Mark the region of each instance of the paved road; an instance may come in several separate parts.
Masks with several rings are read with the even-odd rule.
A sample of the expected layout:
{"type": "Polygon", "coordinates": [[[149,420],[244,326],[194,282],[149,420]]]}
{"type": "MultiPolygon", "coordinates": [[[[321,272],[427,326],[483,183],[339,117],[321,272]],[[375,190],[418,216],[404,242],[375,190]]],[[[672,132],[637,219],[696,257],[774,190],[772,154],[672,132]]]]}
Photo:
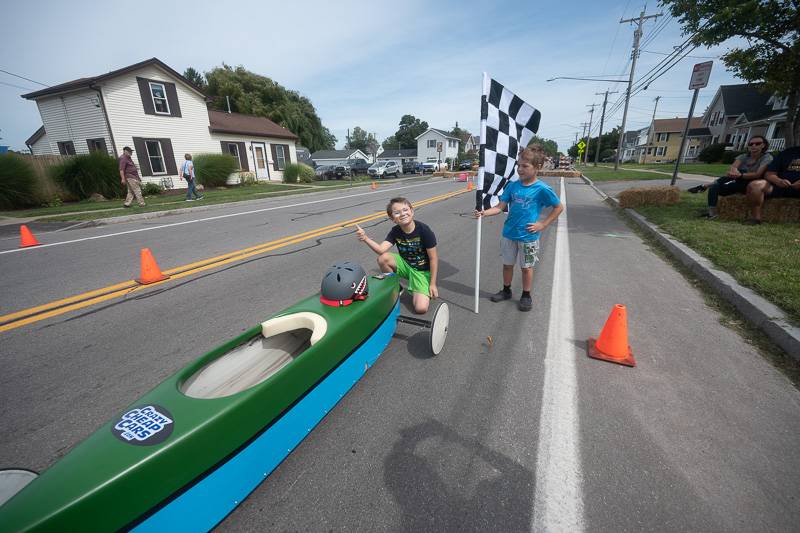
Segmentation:
{"type": "MultiPolygon", "coordinates": [[[[499,286],[500,264],[496,245],[502,221],[498,216],[484,221],[480,315],[472,314],[474,229],[469,194],[419,208],[417,217],[434,228],[440,241],[442,297],[452,304],[451,330],[444,353],[433,359],[426,352],[424,331],[400,323],[395,338],[373,368],[262,485],[219,526],[223,530],[559,530],[636,531],[647,529],[722,531],[792,530],[800,521],[796,496],[800,487],[800,393],[706,305],[701,294],[651,251],[582,180],[568,179],[563,188],[567,211],[543,237],[543,259],[534,281],[534,311],[522,315],[511,301],[493,305],[484,298],[499,286]],[[597,335],[614,303],[627,305],[631,345],[639,365],[632,369],[587,359],[585,339],[597,335]]],[[[238,262],[0,334],[0,464],[44,469],[111,417],[169,375],[214,346],[317,289],[323,268],[338,259],[352,258],[371,268],[375,257],[344,229],[238,262]]],[[[143,222],[50,233],[68,244],[0,255],[0,314],[15,311],[129,279],[138,273],[138,248],[149,246],[164,270],[382,210],[388,197],[401,193],[418,202],[464,185],[436,180],[345,195],[338,192],[265,200],[257,206],[236,206],[143,222]]],[[[377,220],[364,227],[374,237],[383,237],[390,224],[377,220]]],[[[560,180],[547,179],[559,191],[560,180]]]]}

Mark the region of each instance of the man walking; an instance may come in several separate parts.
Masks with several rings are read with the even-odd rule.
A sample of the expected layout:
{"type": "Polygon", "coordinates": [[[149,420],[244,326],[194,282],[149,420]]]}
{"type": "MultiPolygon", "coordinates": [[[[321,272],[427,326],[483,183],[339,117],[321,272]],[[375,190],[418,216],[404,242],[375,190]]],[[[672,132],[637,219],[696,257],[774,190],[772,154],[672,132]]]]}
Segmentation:
{"type": "Polygon", "coordinates": [[[121,183],[127,187],[127,195],[123,205],[127,208],[131,207],[134,196],[140,207],[144,207],[146,205],[143,198],[141,190],[141,182],[138,171],[131,157],[133,149],[127,146],[123,148],[123,152],[119,159],[119,170],[121,179],[121,183]]]}

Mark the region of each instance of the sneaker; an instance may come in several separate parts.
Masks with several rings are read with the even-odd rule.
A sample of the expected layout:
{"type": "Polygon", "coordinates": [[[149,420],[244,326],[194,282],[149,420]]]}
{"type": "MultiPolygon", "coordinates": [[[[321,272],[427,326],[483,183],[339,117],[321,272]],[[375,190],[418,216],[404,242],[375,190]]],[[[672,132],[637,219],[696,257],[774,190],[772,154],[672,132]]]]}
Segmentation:
{"type": "Polygon", "coordinates": [[[518,307],[520,311],[526,312],[532,310],[532,298],[529,296],[522,295],[519,301],[518,307]]]}
{"type": "Polygon", "coordinates": [[[757,225],[761,224],[761,220],[759,219],[748,219],[742,222],[745,225],[757,225]]]}
{"type": "Polygon", "coordinates": [[[201,195],[201,196],[196,197],[196,200],[201,200],[205,197],[201,195]]]}
{"type": "Polygon", "coordinates": [[[129,204],[123,204],[123,207],[126,208],[131,208],[131,205],[129,204]]]}
{"type": "Polygon", "coordinates": [[[194,199],[187,199],[184,201],[188,202],[192,202],[196,200],[194,199]]]}
{"type": "Polygon", "coordinates": [[[498,302],[510,299],[512,295],[510,291],[506,291],[502,289],[489,297],[492,302],[498,302]]]}
{"type": "Polygon", "coordinates": [[[695,194],[703,192],[706,190],[705,186],[701,184],[694,187],[688,189],[687,191],[690,193],[695,194]]]}
{"type": "Polygon", "coordinates": [[[718,217],[718,215],[707,212],[700,215],[700,218],[713,219],[719,218],[718,217]]]}
{"type": "Polygon", "coordinates": [[[140,204],[139,203],[139,207],[144,207],[147,205],[144,203],[140,204]]]}

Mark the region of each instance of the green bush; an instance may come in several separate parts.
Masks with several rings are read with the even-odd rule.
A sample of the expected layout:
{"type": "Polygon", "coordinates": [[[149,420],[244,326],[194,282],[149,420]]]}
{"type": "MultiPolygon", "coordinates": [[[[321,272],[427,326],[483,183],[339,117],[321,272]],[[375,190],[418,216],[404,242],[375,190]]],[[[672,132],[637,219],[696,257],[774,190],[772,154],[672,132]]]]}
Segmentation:
{"type": "Polygon", "coordinates": [[[241,172],[239,176],[240,180],[240,185],[245,186],[250,186],[258,184],[258,180],[255,174],[251,172],[241,172]]]}
{"type": "Polygon", "coordinates": [[[698,155],[698,160],[702,162],[709,163],[715,163],[720,162],[725,152],[726,145],[723,143],[719,143],[715,144],[712,144],[703,149],[698,155]]]}
{"type": "Polygon", "coordinates": [[[160,195],[164,191],[164,187],[158,183],[149,182],[142,185],[142,191],[143,195],[150,196],[160,195]]]}
{"type": "Polygon", "coordinates": [[[725,151],[722,155],[720,162],[726,164],[732,164],[735,158],[739,155],[746,152],[734,151],[725,151]]]}
{"type": "Polygon", "coordinates": [[[283,175],[283,181],[286,183],[312,183],[315,179],[315,174],[314,169],[307,165],[300,163],[291,163],[286,165],[283,175]]]}
{"type": "Polygon", "coordinates": [[[51,175],[54,180],[61,185],[72,195],[80,200],[88,198],[96,192],[107,198],[121,197],[126,189],[120,182],[118,163],[114,158],[105,153],[97,151],[87,155],[77,155],[58,165],[51,167],[51,175]]]}
{"type": "Polygon", "coordinates": [[[239,167],[235,158],[228,154],[221,154],[207,153],[194,156],[193,161],[195,169],[196,181],[206,187],[217,187],[226,185],[229,175],[237,171],[239,167]]]}
{"type": "Polygon", "coordinates": [[[21,157],[15,154],[8,153],[0,155],[0,209],[10,209],[37,204],[37,196],[35,192],[35,173],[30,164],[21,157]]]}

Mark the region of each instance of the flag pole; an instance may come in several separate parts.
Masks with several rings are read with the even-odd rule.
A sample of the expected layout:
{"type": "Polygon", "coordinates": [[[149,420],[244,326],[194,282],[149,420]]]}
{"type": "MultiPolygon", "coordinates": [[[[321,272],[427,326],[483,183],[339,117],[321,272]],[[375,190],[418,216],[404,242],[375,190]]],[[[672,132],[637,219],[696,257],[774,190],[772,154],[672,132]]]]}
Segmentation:
{"type": "MultiPolygon", "coordinates": [[[[481,239],[482,229],[482,217],[477,218],[476,231],[475,266],[475,283],[474,310],[475,314],[479,314],[479,298],[480,276],[481,239]]],[[[478,170],[477,190],[480,201],[478,205],[482,210],[483,204],[483,195],[484,187],[483,178],[484,168],[482,165],[478,170]]],[[[484,150],[485,141],[486,119],[482,117],[480,123],[480,150],[484,150]]],[[[483,72],[481,93],[482,97],[482,107],[483,105],[483,100],[488,93],[488,76],[486,72],[483,72]]]]}

